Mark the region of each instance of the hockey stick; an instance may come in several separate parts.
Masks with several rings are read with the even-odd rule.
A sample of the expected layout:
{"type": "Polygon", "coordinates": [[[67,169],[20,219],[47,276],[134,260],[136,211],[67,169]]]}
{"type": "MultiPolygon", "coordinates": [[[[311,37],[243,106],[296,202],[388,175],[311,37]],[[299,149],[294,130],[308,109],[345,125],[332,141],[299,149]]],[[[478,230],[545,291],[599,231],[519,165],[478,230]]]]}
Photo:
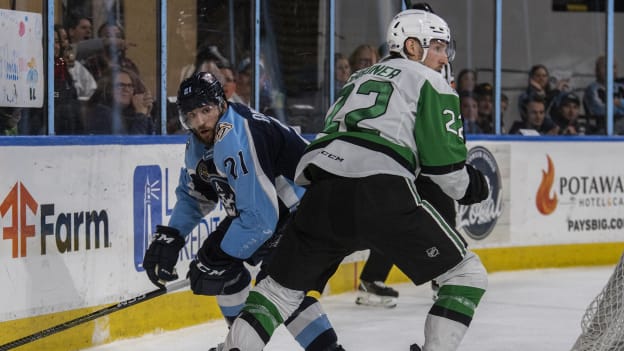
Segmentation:
{"type": "Polygon", "coordinates": [[[84,323],[112,313],[143,302],[176,290],[182,289],[190,284],[187,278],[178,282],[172,283],[162,288],[157,289],[137,296],[91,313],[40,331],[30,335],[8,343],[0,345],[0,351],[9,350],[37,340],[84,323]]]}

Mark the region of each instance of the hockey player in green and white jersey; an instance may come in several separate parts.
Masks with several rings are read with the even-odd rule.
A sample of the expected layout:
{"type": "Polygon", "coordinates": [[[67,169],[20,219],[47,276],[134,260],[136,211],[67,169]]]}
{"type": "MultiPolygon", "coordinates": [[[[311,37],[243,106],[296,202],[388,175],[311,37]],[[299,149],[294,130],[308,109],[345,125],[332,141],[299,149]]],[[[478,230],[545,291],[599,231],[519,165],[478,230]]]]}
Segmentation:
{"type": "Polygon", "coordinates": [[[387,37],[390,55],[379,63],[353,74],[326,115],[324,130],[307,148],[297,168],[295,181],[308,187],[293,221],[291,221],[268,269],[269,275],[252,290],[242,311],[231,327],[223,350],[260,351],[268,341],[276,327],[292,314],[311,287],[324,286],[344,257],[356,250],[375,249],[390,259],[417,285],[435,279],[440,286],[438,297],[426,317],[423,351],[452,351],[458,348],[487,286],[487,274],[478,256],[467,249],[467,244],[458,232],[448,224],[430,203],[421,199],[414,181],[419,173],[425,174],[448,195],[463,205],[482,201],[488,196],[489,188],[484,176],[465,162],[467,155],[457,95],[440,74],[421,63],[431,54],[450,55],[451,34],[446,22],[435,14],[420,10],[406,10],[395,16],[389,25],[387,37]]]}

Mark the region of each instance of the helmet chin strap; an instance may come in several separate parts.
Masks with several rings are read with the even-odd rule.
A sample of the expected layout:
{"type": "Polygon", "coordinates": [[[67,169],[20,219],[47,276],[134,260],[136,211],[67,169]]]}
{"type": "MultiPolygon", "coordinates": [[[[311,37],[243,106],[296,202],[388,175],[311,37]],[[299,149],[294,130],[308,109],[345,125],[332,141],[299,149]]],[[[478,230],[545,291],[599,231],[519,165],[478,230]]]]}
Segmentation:
{"type": "MultiPolygon", "coordinates": [[[[425,59],[427,56],[428,50],[428,46],[427,48],[420,46],[422,48],[423,52],[423,54],[419,61],[420,62],[424,64],[425,59]]],[[[402,50],[400,50],[400,55],[404,58],[409,59],[407,51],[407,46],[404,46],[402,50]]]]}
{"type": "Polygon", "coordinates": [[[428,52],[428,48],[423,48],[423,53],[422,57],[420,61],[421,63],[425,63],[424,62],[427,56],[428,52]]]}

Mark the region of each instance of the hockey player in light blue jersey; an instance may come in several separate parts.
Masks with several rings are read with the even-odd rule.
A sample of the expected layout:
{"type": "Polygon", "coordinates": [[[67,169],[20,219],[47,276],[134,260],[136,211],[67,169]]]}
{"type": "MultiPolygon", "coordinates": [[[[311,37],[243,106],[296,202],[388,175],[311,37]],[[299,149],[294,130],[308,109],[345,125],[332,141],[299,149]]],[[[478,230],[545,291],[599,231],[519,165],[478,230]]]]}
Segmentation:
{"type": "MultiPolygon", "coordinates": [[[[221,85],[211,73],[200,72],[180,84],[177,103],[182,125],[191,131],[186,147],[185,170],[181,175],[176,192],[177,199],[168,226],[159,225],[144,258],[143,266],[150,280],[158,286],[177,279],[175,267],[186,237],[205,215],[212,211],[219,200],[228,215],[203,243],[189,269],[191,288],[195,294],[215,296],[228,325],[236,318],[242,308],[250,290],[251,275],[244,263],[261,266],[255,281],[260,281],[266,276],[265,267],[282,234],[281,230],[294,212],[304,191],[302,187],[295,185],[293,181],[296,166],[308,142],[291,128],[242,104],[227,102],[221,85]]],[[[285,321],[286,327],[304,349],[310,351],[343,350],[327,317],[314,297],[307,296],[289,320],[285,321]]],[[[323,287],[319,286],[315,290],[322,291],[323,287]]]]}

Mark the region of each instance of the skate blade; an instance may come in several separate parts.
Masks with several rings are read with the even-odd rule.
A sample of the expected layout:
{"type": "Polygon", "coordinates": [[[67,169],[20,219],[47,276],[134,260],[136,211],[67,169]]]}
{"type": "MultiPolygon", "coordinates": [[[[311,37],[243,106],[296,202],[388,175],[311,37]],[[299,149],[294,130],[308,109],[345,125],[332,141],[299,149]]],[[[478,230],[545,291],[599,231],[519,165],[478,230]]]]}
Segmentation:
{"type": "Polygon", "coordinates": [[[367,306],[388,308],[392,308],[396,307],[397,303],[397,298],[393,297],[385,296],[380,296],[369,293],[364,292],[360,292],[358,297],[356,299],[355,303],[359,305],[363,305],[367,306]]]}

